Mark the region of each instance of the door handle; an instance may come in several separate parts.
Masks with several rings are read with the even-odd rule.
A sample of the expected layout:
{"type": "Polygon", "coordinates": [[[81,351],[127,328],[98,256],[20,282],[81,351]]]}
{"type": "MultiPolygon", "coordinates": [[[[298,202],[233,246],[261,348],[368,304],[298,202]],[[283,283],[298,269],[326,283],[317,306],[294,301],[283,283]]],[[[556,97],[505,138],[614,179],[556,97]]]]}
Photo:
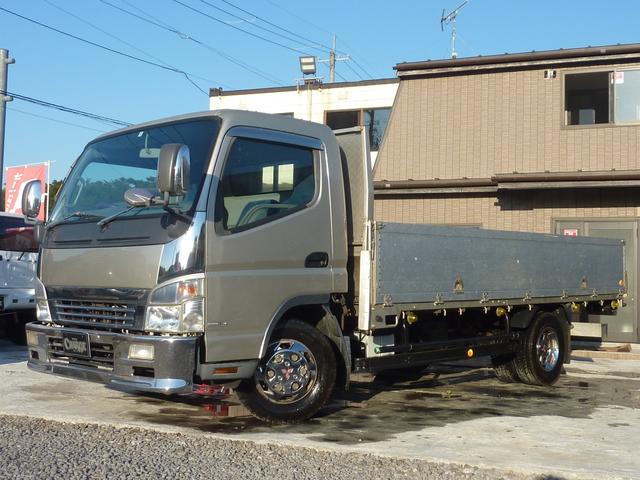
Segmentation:
{"type": "Polygon", "coordinates": [[[326,268],[329,262],[329,258],[328,253],[324,252],[314,252],[310,254],[305,258],[305,268],[326,268]]]}

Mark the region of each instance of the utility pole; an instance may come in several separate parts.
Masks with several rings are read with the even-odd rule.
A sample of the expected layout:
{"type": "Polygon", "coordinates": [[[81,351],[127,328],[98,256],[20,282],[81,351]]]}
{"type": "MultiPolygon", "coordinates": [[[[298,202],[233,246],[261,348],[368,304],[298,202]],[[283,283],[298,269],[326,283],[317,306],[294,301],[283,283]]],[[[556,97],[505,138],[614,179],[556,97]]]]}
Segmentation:
{"type": "Polygon", "coordinates": [[[0,191],[3,184],[4,162],[4,142],[5,132],[6,104],[12,100],[11,96],[6,95],[7,88],[8,66],[9,64],[13,64],[16,60],[9,58],[8,50],[0,48],[0,191]]]}
{"type": "Polygon", "coordinates": [[[329,54],[329,59],[323,59],[317,61],[324,63],[328,63],[330,73],[329,74],[329,83],[335,83],[335,73],[336,61],[345,61],[350,59],[350,56],[346,55],[342,56],[336,56],[336,36],[334,33],[332,44],[332,48],[329,54]]]}

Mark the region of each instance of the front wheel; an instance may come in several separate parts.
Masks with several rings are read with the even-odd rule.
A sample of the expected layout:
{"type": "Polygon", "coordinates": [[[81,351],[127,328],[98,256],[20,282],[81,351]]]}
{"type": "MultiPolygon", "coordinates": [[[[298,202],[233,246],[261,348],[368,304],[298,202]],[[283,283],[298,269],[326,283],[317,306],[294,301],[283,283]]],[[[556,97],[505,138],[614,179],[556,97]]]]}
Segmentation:
{"type": "Polygon", "coordinates": [[[296,423],[309,418],[319,410],[328,400],[332,392],[336,376],[336,363],[333,351],[328,339],[317,329],[301,321],[291,319],[274,332],[265,355],[261,360],[253,377],[242,382],[237,391],[239,399],[253,415],[269,423],[296,423]]]}
{"type": "Polygon", "coordinates": [[[552,385],[558,380],[563,366],[566,347],[566,337],[562,322],[555,314],[548,312],[541,312],[535,318],[529,328],[525,331],[514,360],[514,364],[517,375],[524,383],[535,385],[552,385]]]}

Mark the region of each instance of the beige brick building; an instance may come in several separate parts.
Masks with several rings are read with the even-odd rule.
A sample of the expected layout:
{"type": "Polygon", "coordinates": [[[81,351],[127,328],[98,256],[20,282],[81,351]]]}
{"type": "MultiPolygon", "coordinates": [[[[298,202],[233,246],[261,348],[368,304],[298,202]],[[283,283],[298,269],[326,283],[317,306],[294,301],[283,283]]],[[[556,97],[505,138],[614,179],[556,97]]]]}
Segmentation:
{"type": "Polygon", "coordinates": [[[640,217],[640,44],[636,44],[397,64],[399,88],[375,169],[376,217],[385,221],[477,226],[482,228],[607,237],[624,239],[627,245],[628,305],[617,318],[602,317],[604,337],[610,340],[640,341],[636,303],[637,292],[638,250],[637,234],[640,217]]]}

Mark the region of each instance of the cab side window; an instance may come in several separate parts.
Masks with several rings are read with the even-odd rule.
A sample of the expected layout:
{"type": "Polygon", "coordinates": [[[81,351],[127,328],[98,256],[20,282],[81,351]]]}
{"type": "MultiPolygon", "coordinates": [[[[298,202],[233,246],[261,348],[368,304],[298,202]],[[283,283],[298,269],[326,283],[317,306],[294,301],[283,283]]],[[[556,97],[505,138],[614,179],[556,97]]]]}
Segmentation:
{"type": "Polygon", "coordinates": [[[314,154],[311,148],[246,138],[236,138],[232,145],[221,177],[219,201],[222,212],[222,223],[225,230],[232,231],[244,230],[287,215],[306,207],[315,197],[316,182],[314,172],[314,154]]]}

